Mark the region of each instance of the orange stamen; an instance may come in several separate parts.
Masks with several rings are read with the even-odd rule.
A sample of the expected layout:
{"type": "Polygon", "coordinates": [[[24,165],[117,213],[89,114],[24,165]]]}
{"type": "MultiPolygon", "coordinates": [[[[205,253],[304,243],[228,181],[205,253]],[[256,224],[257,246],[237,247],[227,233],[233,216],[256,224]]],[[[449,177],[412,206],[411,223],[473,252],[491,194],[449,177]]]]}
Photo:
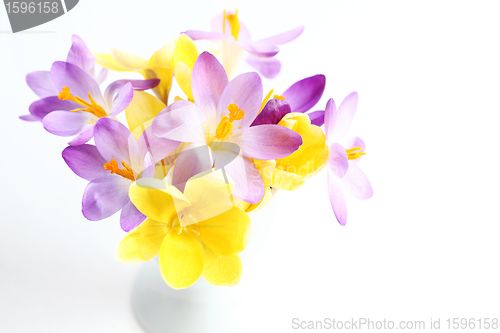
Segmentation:
{"type": "Polygon", "coordinates": [[[273,99],[285,100],[285,99],[282,95],[278,95],[276,93],[273,97],[273,99]]]}
{"type": "Polygon", "coordinates": [[[104,168],[105,170],[109,170],[111,174],[116,174],[128,179],[132,181],[135,181],[135,179],[133,171],[125,162],[122,162],[124,169],[120,169],[116,160],[114,159],[110,159],[112,160],[108,163],[104,163],[104,168]]]}
{"type": "Polygon", "coordinates": [[[347,149],[346,148],[346,152],[348,156],[348,160],[353,160],[357,159],[363,155],[366,155],[366,153],[362,152],[361,153],[362,149],[361,147],[353,147],[355,148],[347,149]]]}
{"type": "Polygon", "coordinates": [[[70,91],[69,87],[63,87],[61,92],[58,93],[58,98],[61,100],[69,100],[77,103],[85,107],[82,108],[71,110],[71,112],[84,111],[88,112],[94,115],[99,118],[108,116],[102,107],[97,104],[92,97],[90,91],[88,94],[89,99],[90,103],[89,103],[77,96],[73,96],[70,91]]]}

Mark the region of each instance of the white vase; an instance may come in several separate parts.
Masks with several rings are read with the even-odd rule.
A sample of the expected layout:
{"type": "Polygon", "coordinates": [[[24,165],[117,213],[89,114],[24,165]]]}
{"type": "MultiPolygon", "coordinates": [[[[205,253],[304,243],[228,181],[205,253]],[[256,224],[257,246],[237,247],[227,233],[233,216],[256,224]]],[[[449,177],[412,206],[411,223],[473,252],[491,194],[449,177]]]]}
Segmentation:
{"type": "MultiPolygon", "coordinates": [[[[144,330],[149,333],[206,333],[210,332],[223,333],[230,333],[239,332],[245,316],[245,295],[252,291],[239,286],[229,287],[220,287],[212,286],[201,277],[194,285],[186,289],[176,290],[169,287],[163,280],[160,274],[158,260],[156,259],[143,263],[133,287],[132,296],[132,302],[133,310],[137,319],[144,330]]],[[[260,211],[250,214],[252,221],[252,233],[250,241],[244,252],[240,254],[243,264],[243,276],[246,270],[251,269],[252,262],[260,251],[263,245],[267,240],[267,232],[275,217],[279,205],[274,197],[270,204],[260,211]]]]}

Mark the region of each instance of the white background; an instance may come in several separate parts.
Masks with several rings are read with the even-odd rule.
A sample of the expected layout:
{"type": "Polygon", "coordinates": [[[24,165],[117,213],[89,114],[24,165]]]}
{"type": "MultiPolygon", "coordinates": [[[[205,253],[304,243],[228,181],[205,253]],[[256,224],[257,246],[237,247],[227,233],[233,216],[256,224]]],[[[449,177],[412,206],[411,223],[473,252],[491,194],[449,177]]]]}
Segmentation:
{"type": "Polygon", "coordinates": [[[128,265],[115,262],[114,249],[124,235],[115,216],[100,222],[88,222],[81,214],[81,196],[87,182],[75,176],[60,157],[68,139],[50,135],[39,123],[25,123],[18,119],[36,98],[24,82],[26,72],[50,68],[51,62],[65,59],[72,33],[78,33],[94,51],[107,51],[112,45],[146,57],[181,32],[190,29],[207,30],[211,19],[225,9],[239,9],[239,16],[257,40],[303,24],[307,28],[300,38],[282,47],[278,57],[284,64],[279,78],[264,82],[266,91],[273,87],[282,92],[298,79],[321,73],[328,77],[324,96],[315,109],[322,109],[331,96],[339,103],[350,91],[359,91],[360,104],[350,133],[364,138],[368,154],[360,164],[371,179],[375,195],[369,201],[348,200],[349,217],[347,227],[338,226],[328,202],[325,172],[311,179],[302,189],[277,197],[281,205],[275,223],[268,228],[269,240],[252,266],[245,270],[239,288],[254,288],[254,296],[248,300],[255,310],[248,314],[248,327],[268,332],[292,332],[292,319],[314,320],[368,317],[374,320],[424,320],[453,317],[500,317],[500,242],[498,150],[500,111],[500,7],[498,1],[299,1],[176,1],[82,0],[71,12],[49,23],[19,34],[11,34],[5,10],[0,9],[0,134],[2,183],[0,193],[0,332],[142,332],[130,309],[130,290],[140,264],[128,265]]]}

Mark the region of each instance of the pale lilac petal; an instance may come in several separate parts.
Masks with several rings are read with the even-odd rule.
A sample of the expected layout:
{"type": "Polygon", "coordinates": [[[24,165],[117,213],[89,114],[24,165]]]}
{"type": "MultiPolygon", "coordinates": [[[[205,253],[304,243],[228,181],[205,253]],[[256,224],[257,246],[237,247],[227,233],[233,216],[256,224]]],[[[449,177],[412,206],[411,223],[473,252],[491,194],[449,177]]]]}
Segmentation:
{"type": "Polygon", "coordinates": [[[48,114],[53,111],[68,111],[82,107],[80,105],[72,101],[66,100],[61,100],[56,96],[51,96],[36,101],[31,104],[29,108],[30,113],[36,118],[40,121],[48,114]]]}
{"type": "Polygon", "coordinates": [[[254,126],[268,124],[278,124],[281,120],[286,114],[291,112],[290,105],[285,101],[278,99],[270,99],[260,113],[258,115],[253,122],[251,126],[254,126]]]}
{"type": "Polygon", "coordinates": [[[99,72],[99,73],[96,78],[96,82],[99,84],[102,84],[105,80],[107,76],[108,72],[109,71],[105,68],[102,68],[99,72]]]}
{"type": "Polygon", "coordinates": [[[57,61],[59,62],[54,62],[51,68],[51,77],[56,87],[57,91],[61,91],[63,87],[67,87],[70,89],[72,96],[77,96],[88,102],[89,102],[88,94],[90,92],[96,103],[102,107],[106,106],[98,84],[90,75],[80,68],[70,63],[57,61]]]}
{"type": "Polygon", "coordinates": [[[298,149],[301,144],[302,146],[302,139],[299,134],[283,126],[277,125],[261,125],[248,128],[232,141],[239,145],[241,150],[242,155],[254,159],[264,160],[275,159],[279,159],[288,156],[298,149]]]}
{"type": "Polygon", "coordinates": [[[42,120],[38,118],[31,114],[29,114],[27,115],[19,116],[20,119],[26,121],[33,122],[40,121],[42,120]]]}
{"type": "Polygon", "coordinates": [[[139,211],[133,204],[130,200],[126,205],[122,208],[120,216],[120,225],[122,229],[127,232],[131,231],[135,228],[142,222],[146,219],[146,216],[139,211]]]}
{"type": "Polygon", "coordinates": [[[146,156],[146,153],[150,153],[154,162],[158,162],[167,156],[179,146],[180,142],[171,140],[164,138],[158,137],[154,134],[151,125],[143,133],[137,142],[139,149],[139,156],[146,156]]]}
{"type": "Polygon", "coordinates": [[[316,75],[311,77],[306,78],[295,83],[285,91],[282,95],[290,105],[292,112],[299,112],[303,113],[309,110],[319,101],[323,94],[326,82],[326,77],[323,75],[316,75]]]}
{"type": "Polygon", "coordinates": [[[186,142],[205,142],[206,140],[204,135],[206,119],[203,111],[194,104],[188,101],[179,100],[173,103],[158,114],[155,118],[152,124],[153,132],[156,136],[166,138],[177,141],[186,142]]]}
{"type": "MultiPolygon", "coordinates": [[[[185,34],[195,41],[198,40],[212,40],[225,39],[234,40],[233,36],[229,34],[225,34],[221,32],[208,32],[196,30],[189,30],[182,33],[185,34]]],[[[222,21],[221,24],[222,26],[222,21]]]]}
{"type": "Polygon", "coordinates": [[[295,39],[302,34],[304,30],[304,26],[300,26],[300,27],[290,30],[280,34],[265,38],[254,43],[260,46],[275,45],[279,45],[287,43],[295,39]]]}
{"type": "Polygon", "coordinates": [[[124,110],[129,105],[133,98],[133,88],[132,84],[129,82],[119,89],[117,93],[112,102],[112,105],[111,110],[109,116],[113,117],[117,115],[124,110]]]}
{"type": "Polygon", "coordinates": [[[279,48],[274,45],[270,45],[258,44],[254,42],[238,40],[236,44],[251,54],[249,55],[256,58],[270,58],[275,56],[279,52],[279,48]]]}
{"type": "Polygon", "coordinates": [[[265,77],[270,79],[274,78],[279,74],[281,67],[281,63],[278,59],[274,58],[263,58],[252,55],[250,55],[246,60],[249,64],[265,77]]]}
{"type": "Polygon", "coordinates": [[[321,127],[324,123],[325,122],[324,119],[325,112],[321,110],[322,111],[314,111],[307,114],[309,117],[311,121],[311,124],[321,127]]]}
{"type": "Polygon", "coordinates": [[[244,111],[244,119],[233,122],[233,126],[237,126],[242,128],[249,127],[256,117],[259,111],[263,96],[263,89],[260,77],[258,74],[253,72],[240,75],[231,81],[224,90],[219,101],[217,109],[217,123],[222,118],[222,114],[229,114],[227,107],[231,104],[234,104],[239,108],[244,111]]]}
{"type": "Polygon", "coordinates": [[[328,142],[334,142],[333,139],[332,141],[333,137],[332,131],[333,133],[335,119],[337,115],[337,108],[335,103],[333,99],[331,98],[330,98],[327,103],[325,109],[324,119],[325,121],[325,131],[326,137],[328,142]]]}
{"type": "Polygon", "coordinates": [[[366,151],[365,143],[364,142],[361,138],[357,137],[355,137],[351,139],[345,144],[346,149],[349,149],[357,147],[363,148],[362,149],[363,152],[366,151]]]}
{"type": "Polygon", "coordinates": [[[43,119],[43,125],[46,130],[51,133],[60,136],[70,136],[77,135],[87,130],[97,122],[98,118],[88,112],[80,111],[76,112],[62,111],[53,111],[45,116],[43,119]]]}
{"type": "Polygon", "coordinates": [[[160,83],[159,79],[135,80],[128,80],[124,79],[122,80],[118,80],[111,83],[106,89],[104,93],[104,98],[106,102],[109,106],[113,105],[113,100],[118,91],[124,86],[128,83],[132,84],[134,90],[144,90],[151,89],[155,87],[160,83]]]}
{"type": "Polygon", "coordinates": [[[104,164],[108,162],[101,155],[95,146],[87,144],[83,144],[78,146],[71,146],[64,149],[62,153],[62,156],[64,160],[73,172],[81,178],[91,181],[97,178],[108,175],[111,173],[104,169],[104,164]]]}
{"type": "Polygon", "coordinates": [[[172,179],[172,185],[178,188],[183,193],[186,182],[192,177],[202,172],[212,169],[212,160],[210,154],[210,150],[208,146],[204,144],[199,144],[193,143],[189,145],[182,151],[177,160],[174,167],[172,179]]]}
{"type": "Polygon", "coordinates": [[[347,172],[349,167],[348,158],[347,152],[343,146],[337,143],[332,143],[330,147],[329,166],[333,173],[339,178],[344,177],[347,172]]]}
{"type": "Polygon", "coordinates": [[[347,191],[357,199],[365,200],[373,196],[373,190],[370,182],[368,178],[364,172],[360,169],[358,165],[354,163],[350,163],[348,172],[342,180],[342,184],[347,191]]]}
{"type": "Polygon", "coordinates": [[[327,183],[330,202],[336,218],[340,225],[345,226],[347,219],[347,209],[346,205],[344,191],[340,179],[333,174],[333,172],[328,169],[327,176],[327,183]]]}
{"type": "Polygon", "coordinates": [[[56,87],[52,80],[51,75],[49,71],[36,71],[30,73],[26,75],[26,82],[32,90],[38,97],[43,98],[57,95],[59,91],[56,87]]]}
{"type": "Polygon", "coordinates": [[[93,180],[88,184],[83,194],[82,207],[83,214],[88,220],[95,221],[101,220],[114,214],[120,210],[129,202],[128,190],[132,183],[129,179],[116,175],[107,175],[93,180]]]}
{"type": "Polygon", "coordinates": [[[93,136],[93,134],[94,126],[91,126],[91,127],[87,129],[72,140],[68,143],[71,146],[76,146],[81,145],[89,141],[93,136]]]}
{"type": "Polygon", "coordinates": [[[73,42],[70,50],[67,56],[66,62],[74,65],[79,67],[89,74],[90,76],[94,77],[94,71],[95,59],[94,55],[90,51],[81,38],[76,35],[73,35],[73,42]]]}
{"type": "Polygon", "coordinates": [[[126,127],[118,121],[108,118],[101,118],[94,127],[94,137],[97,148],[104,159],[109,162],[111,159],[115,159],[120,167],[122,162],[125,162],[129,167],[133,167],[130,158],[129,141],[132,136],[127,127],[126,127]]]}
{"type": "Polygon", "coordinates": [[[227,75],[223,67],[214,56],[207,52],[203,52],[198,58],[195,63],[193,69],[191,82],[192,86],[192,92],[194,100],[197,106],[202,109],[211,123],[211,126],[216,126],[215,119],[217,105],[225,87],[228,85],[228,80],[227,75]]]}
{"type": "Polygon", "coordinates": [[[151,153],[147,152],[145,155],[143,165],[143,170],[141,174],[140,175],[141,178],[154,178],[155,172],[156,172],[154,159],[151,153]]]}
{"type": "Polygon", "coordinates": [[[218,151],[214,153],[215,167],[217,169],[221,168],[231,179],[234,182],[235,186],[232,194],[237,197],[249,203],[259,203],[263,197],[265,189],[263,180],[259,172],[253,163],[247,158],[233,152],[226,152],[218,151]],[[229,163],[226,161],[232,161],[229,163]]]}
{"type": "Polygon", "coordinates": [[[329,121],[334,125],[327,131],[331,132],[328,135],[330,142],[340,142],[344,139],[348,132],[357,107],[358,101],[358,96],[357,92],[353,92],[347,96],[341,104],[336,114],[335,118],[329,121]]]}

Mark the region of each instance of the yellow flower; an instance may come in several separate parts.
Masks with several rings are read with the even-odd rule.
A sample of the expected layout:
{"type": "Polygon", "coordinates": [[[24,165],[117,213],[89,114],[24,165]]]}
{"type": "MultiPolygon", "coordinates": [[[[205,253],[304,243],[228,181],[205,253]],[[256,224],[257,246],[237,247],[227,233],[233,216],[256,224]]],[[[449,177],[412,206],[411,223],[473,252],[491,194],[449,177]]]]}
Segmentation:
{"type": "Polygon", "coordinates": [[[160,268],[162,276],[168,285],[176,289],[190,287],[201,275],[210,283],[214,285],[231,286],[239,283],[242,270],[242,265],[238,253],[245,249],[251,233],[251,221],[246,213],[231,204],[231,194],[232,186],[225,183],[221,170],[214,172],[205,173],[192,178],[187,182],[183,193],[163,181],[159,184],[154,184],[148,179],[149,184],[133,184],[129,191],[131,201],[148,219],[127,235],[119,244],[116,255],[118,260],[129,263],[149,260],[159,255],[160,268]],[[158,185],[165,187],[160,189],[158,185]]]}
{"type": "Polygon", "coordinates": [[[113,47],[110,54],[102,53],[94,53],[97,63],[103,67],[111,70],[120,71],[131,71],[140,73],[146,79],[157,78],[161,80],[160,84],[153,90],[157,97],[166,105],[168,105],[168,99],[174,73],[177,81],[182,90],[186,93],[187,97],[192,100],[191,85],[191,73],[193,65],[197,58],[198,53],[193,41],[186,34],[182,34],[175,40],[171,41],[155,52],[148,61],[136,55],[113,47]]]}

